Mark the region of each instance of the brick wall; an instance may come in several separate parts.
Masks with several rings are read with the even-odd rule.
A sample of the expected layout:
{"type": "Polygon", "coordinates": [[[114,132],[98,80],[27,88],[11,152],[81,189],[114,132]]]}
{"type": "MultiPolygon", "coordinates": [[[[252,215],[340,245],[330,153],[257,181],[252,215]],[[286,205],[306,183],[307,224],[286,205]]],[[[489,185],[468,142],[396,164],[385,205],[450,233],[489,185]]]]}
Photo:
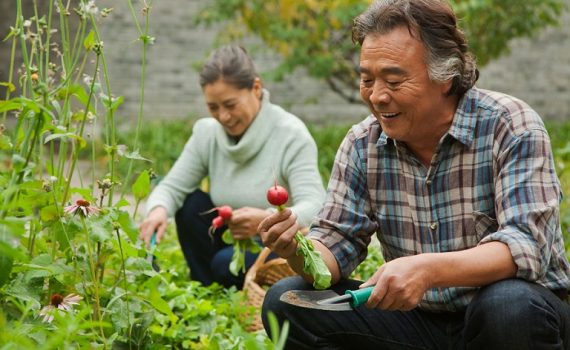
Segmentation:
{"type": "MultiPolygon", "coordinates": [[[[194,15],[206,0],[154,0],[151,12],[151,35],[157,38],[155,44],[149,47],[146,83],[145,118],[183,118],[207,115],[198,82],[198,75],[193,66],[205,58],[215,41],[216,28],[211,29],[197,28],[192,25],[194,15]]],[[[570,120],[570,16],[566,14],[560,27],[548,29],[533,39],[517,39],[510,44],[511,52],[483,68],[478,86],[506,92],[528,101],[545,119],[570,120]]],[[[125,101],[118,114],[122,118],[135,118],[138,109],[140,77],[141,46],[125,1],[97,0],[98,7],[114,7],[112,14],[101,23],[100,27],[103,38],[106,58],[110,71],[112,91],[116,95],[124,95],[125,101]]],[[[265,82],[266,87],[271,91],[273,101],[281,105],[307,121],[323,123],[344,122],[356,122],[368,113],[362,105],[350,105],[329,90],[325,84],[306,77],[301,70],[281,82],[265,82]]],[[[4,36],[15,15],[11,1],[2,1],[0,5],[0,35],[4,36]]],[[[255,51],[252,54],[260,71],[265,71],[275,66],[277,57],[255,51]]],[[[0,42],[0,82],[7,79],[9,44],[0,42]]],[[[140,15],[140,2],[133,1],[138,15],[140,15]]],[[[0,89],[0,97],[4,91],[0,89]]]]}

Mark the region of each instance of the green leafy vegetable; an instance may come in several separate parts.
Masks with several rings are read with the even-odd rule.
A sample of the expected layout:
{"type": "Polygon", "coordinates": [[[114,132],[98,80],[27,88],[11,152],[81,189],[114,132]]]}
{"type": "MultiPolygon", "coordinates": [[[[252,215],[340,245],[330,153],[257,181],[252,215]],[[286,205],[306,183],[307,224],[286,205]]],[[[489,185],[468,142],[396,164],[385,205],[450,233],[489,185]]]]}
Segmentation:
{"type": "Polygon", "coordinates": [[[313,243],[298,231],[295,236],[298,243],[296,254],[298,256],[302,256],[304,260],[304,264],[303,271],[314,278],[313,287],[316,289],[325,289],[330,287],[332,276],[322,257],[320,252],[314,249],[313,243]]]}
{"type": "Polygon", "coordinates": [[[240,240],[234,239],[229,228],[222,234],[222,240],[227,244],[233,244],[233,252],[232,259],[230,264],[229,269],[232,274],[236,276],[238,275],[240,271],[244,273],[246,272],[245,263],[245,256],[247,251],[250,251],[252,253],[256,253],[260,252],[261,248],[255,241],[251,238],[240,240]]]}

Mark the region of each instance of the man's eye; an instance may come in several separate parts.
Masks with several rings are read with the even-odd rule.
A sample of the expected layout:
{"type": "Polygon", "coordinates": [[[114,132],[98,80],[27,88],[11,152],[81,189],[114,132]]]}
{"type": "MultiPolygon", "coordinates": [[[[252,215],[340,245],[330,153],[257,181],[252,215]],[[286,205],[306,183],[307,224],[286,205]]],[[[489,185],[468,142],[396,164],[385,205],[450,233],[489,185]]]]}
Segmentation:
{"type": "Polygon", "coordinates": [[[393,89],[395,89],[402,83],[398,81],[386,81],[386,86],[387,84],[388,88],[393,89]]]}
{"type": "Polygon", "coordinates": [[[365,85],[369,85],[373,83],[373,79],[361,78],[361,82],[365,85]]]}

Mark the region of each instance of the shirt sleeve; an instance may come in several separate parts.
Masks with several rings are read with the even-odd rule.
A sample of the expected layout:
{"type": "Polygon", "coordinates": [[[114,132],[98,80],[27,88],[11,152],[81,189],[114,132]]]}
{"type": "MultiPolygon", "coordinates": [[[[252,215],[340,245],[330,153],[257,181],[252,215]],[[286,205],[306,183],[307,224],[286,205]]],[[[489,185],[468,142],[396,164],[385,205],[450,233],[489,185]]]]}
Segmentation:
{"type": "Polygon", "coordinates": [[[367,256],[367,247],[371,240],[371,236],[378,228],[371,212],[370,197],[368,192],[367,183],[365,154],[367,145],[366,138],[356,139],[351,130],[343,141],[337,153],[329,182],[325,204],[312,227],[309,234],[310,238],[320,241],[332,252],[338,263],[342,277],[346,278],[367,256]]]}
{"type": "Polygon", "coordinates": [[[208,138],[205,126],[199,121],[195,123],[192,135],[187,142],[182,152],[167,175],[160,182],[151,193],[147,202],[146,209],[147,214],[154,208],[158,206],[162,206],[166,208],[169,216],[172,217],[181,206],[187,195],[197,189],[201,181],[207,174],[207,170],[208,148],[205,142],[208,138]]]}
{"type": "Polygon", "coordinates": [[[515,135],[507,130],[494,146],[495,168],[495,205],[499,230],[481,239],[480,244],[492,241],[499,241],[508,245],[517,268],[517,278],[533,281],[537,281],[545,276],[551,259],[555,259],[553,245],[556,237],[561,236],[559,218],[559,204],[561,199],[560,184],[555,171],[549,138],[544,129],[535,127],[527,130],[519,135],[515,135]]]}

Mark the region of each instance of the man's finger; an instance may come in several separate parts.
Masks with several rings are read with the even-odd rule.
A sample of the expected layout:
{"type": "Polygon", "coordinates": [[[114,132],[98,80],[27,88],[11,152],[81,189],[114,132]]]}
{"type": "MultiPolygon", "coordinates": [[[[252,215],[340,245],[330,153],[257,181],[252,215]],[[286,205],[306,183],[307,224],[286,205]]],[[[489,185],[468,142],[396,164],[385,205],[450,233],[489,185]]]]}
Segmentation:
{"type": "Polygon", "coordinates": [[[258,228],[258,232],[263,232],[267,231],[273,226],[276,224],[285,220],[289,217],[291,216],[292,211],[288,208],[280,212],[275,213],[267,217],[259,224],[258,228]]]}

